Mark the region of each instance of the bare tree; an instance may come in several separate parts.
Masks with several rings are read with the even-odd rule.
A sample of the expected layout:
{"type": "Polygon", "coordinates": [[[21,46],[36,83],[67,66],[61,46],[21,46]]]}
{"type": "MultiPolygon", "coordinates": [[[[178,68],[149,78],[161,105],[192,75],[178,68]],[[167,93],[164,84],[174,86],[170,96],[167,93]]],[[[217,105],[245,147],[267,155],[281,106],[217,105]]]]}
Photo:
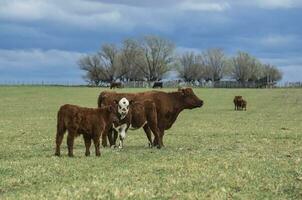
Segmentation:
{"type": "Polygon", "coordinates": [[[169,70],[169,65],[173,60],[173,54],[175,46],[172,42],[156,36],[146,36],[143,40],[140,45],[140,55],[137,60],[137,64],[147,80],[150,81],[154,81],[159,80],[162,78],[163,74],[169,70]]]}
{"type": "Polygon", "coordinates": [[[137,40],[131,39],[128,39],[124,40],[122,49],[121,50],[121,65],[124,67],[120,67],[124,70],[124,78],[131,81],[136,80],[142,80],[142,79],[144,75],[140,69],[137,63],[141,53],[139,44],[137,40]]]}
{"type": "Polygon", "coordinates": [[[260,79],[261,78],[262,70],[262,65],[260,61],[253,57],[251,57],[250,60],[248,67],[248,81],[256,81],[260,79]]]}
{"type": "Polygon", "coordinates": [[[279,80],[282,78],[282,74],[275,66],[268,64],[263,65],[259,60],[245,52],[238,52],[237,56],[232,59],[232,74],[234,78],[238,81],[242,82],[251,81],[256,81],[262,79],[268,79],[267,82],[274,82],[279,80]]]}
{"type": "Polygon", "coordinates": [[[100,59],[103,75],[107,81],[111,82],[117,79],[118,73],[118,62],[119,64],[118,57],[118,48],[113,44],[104,44],[101,48],[101,49],[98,53],[100,59]]]}
{"type": "Polygon", "coordinates": [[[82,57],[78,62],[78,64],[82,70],[86,71],[86,75],[83,76],[84,79],[90,84],[96,86],[98,86],[101,81],[102,81],[104,77],[101,75],[103,74],[100,62],[98,55],[89,55],[82,57]]]}
{"type": "Polygon", "coordinates": [[[232,59],[232,63],[233,67],[232,71],[232,75],[237,81],[244,82],[248,81],[250,77],[250,66],[254,59],[254,58],[249,55],[248,53],[244,52],[238,52],[236,56],[232,59]]]}
{"type": "Polygon", "coordinates": [[[209,49],[202,54],[202,62],[205,68],[204,71],[206,72],[204,73],[205,77],[203,77],[207,80],[218,81],[224,76],[226,64],[226,58],[222,49],[216,48],[212,49],[209,49]]]}
{"type": "Polygon", "coordinates": [[[272,83],[278,81],[282,79],[282,74],[280,70],[278,70],[278,68],[272,65],[268,64],[264,64],[263,67],[263,73],[264,77],[268,78],[267,79],[267,82],[271,82],[272,83]]]}
{"type": "Polygon", "coordinates": [[[201,60],[200,56],[194,54],[194,52],[187,52],[185,53],[179,57],[179,63],[180,65],[178,69],[181,79],[182,78],[187,82],[195,81],[196,80],[200,80],[202,76],[202,71],[201,60]]]}

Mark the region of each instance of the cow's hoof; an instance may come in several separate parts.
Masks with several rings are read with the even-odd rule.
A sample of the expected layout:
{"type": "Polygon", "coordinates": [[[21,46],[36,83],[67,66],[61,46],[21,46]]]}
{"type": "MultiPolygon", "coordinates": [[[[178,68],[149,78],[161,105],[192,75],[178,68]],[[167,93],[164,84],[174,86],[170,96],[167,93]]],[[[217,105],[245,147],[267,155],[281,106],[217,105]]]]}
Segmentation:
{"type": "Polygon", "coordinates": [[[55,157],[56,156],[60,157],[60,153],[55,153],[55,157]]]}
{"type": "Polygon", "coordinates": [[[124,148],[122,146],[118,146],[119,150],[120,149],[124,148]]]}
{"type": "Polygon", "coordinates": [[[85,153],[85,156],[88,156],[86,157],[90,156],[90,153],[85,153]]]}
{"type": "Polygon", "coordinates": [[[102,142],[102,146],[105,147],[107,147],[107,145],[108,147],[107,142],[102,142]]]}

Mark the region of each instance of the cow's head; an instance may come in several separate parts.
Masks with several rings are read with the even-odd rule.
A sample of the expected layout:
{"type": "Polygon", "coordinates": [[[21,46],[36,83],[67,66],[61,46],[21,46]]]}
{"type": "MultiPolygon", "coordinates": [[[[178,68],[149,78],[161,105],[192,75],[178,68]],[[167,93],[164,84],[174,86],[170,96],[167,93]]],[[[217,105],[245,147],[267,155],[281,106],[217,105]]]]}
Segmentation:
{"type": "Polygon", "coordinates": [[[115,108],[111,105],[107,106],[104,106],[104,108],[108,114],[109,118],[108,120],[112,122],[113,124],[117,124],[119,121],[118,117],[117,116],[116,108],[115,108]]]}
{"type": "Polygon", "coordinates": [[[125,118],[129,111],[129,105],[132,103],[130,102],[124,97],[117,102],[118,106],[118,113],[120,114],[120,118],[122,119],[125,118]]]}
{"type": "Polygon", "coordinates": [[[182,100],[184,104],[184,107],[190,109],[197,108],[202,106],[204,102],[196,96],[191,88],[179,88],[178,91],[181,95],[183,100],[182,100]]]}

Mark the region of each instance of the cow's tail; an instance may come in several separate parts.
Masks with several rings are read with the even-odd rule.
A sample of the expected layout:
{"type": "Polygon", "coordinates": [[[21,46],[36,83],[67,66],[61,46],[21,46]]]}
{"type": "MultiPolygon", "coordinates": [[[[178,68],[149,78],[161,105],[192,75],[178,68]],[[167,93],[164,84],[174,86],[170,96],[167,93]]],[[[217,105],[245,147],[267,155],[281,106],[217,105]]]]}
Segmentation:
{"type": "Polygon", "coordinates": [[[60,109],[57,115],[57,126],[56,141],[57,144],[62,142],[63,137],[65,132],[66,132],[66,128],[64,118],[62,115],[61,111],[60,109]]]}
{"type": "Polygon", "coordinates": [[[60,110],[57,115],[57,133],[64,134],[64,133],[66,130],[64,121],[63,117],[60,112],[60,110]]]}

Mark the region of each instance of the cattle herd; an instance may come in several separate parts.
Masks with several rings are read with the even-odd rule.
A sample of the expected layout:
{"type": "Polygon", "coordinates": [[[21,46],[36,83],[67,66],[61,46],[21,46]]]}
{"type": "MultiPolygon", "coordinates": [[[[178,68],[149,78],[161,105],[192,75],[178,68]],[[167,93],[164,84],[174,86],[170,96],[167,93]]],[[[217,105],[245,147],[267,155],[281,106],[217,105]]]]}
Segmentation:
{"type": "MultiPolygon", "coordinates": [[[[169,129],[176,120],[181,111],[185,109],[192,109],[202,107],[204,102],[196,96],[191,88],[180,88],[175,92],[151,91],[135,93],[121,93],[105,91],[101,92],[98,98],[98,108],[88,108],[67,104],[60,107],[57,116],[57,122],[56,145],[55,155],[60,157],[60,148],[65,132],[68,132],[67,138],[68,156],[72,157],[74,140],[75,136],[83,135],[86,149],[85,155],[89,157],[91,143],[94,143],[96,156],[100,156],[100,138],[102,138],[102,146],[106,146],[122,148],[127,130],[143,128],[148,140],[149,146],[160,148],[164,146],[163,140],[165,131],[169,129]],[[118,145],[116,144],[118,138],[118,145]]],[[[235,110],[246,110],[247,102],[240,96],[235,96],[234,100],[235,110]]]]}

